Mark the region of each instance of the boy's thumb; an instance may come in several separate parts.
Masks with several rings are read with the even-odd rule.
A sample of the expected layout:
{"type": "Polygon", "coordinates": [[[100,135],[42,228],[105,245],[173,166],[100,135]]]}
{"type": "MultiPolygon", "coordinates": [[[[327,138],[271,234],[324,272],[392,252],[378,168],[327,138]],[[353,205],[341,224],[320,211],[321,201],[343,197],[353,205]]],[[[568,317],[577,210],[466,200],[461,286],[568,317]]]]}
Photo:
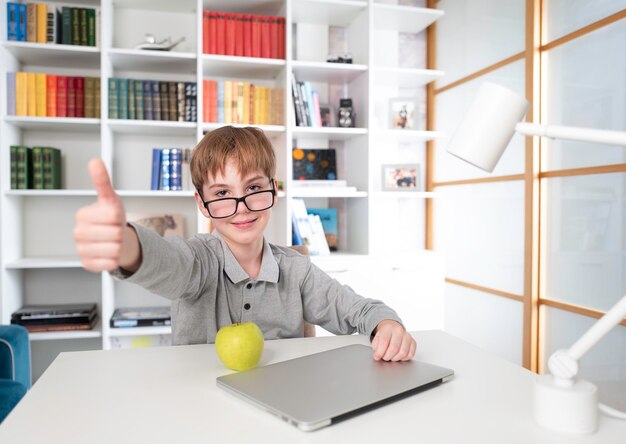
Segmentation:
{"type": "Polygon", "coordinates": [[[99,201],[108,202],[112,202],[117,201],[118,198],[112,186],[108,173],[104,164],[101,159],[92,159],[88,165],[88,170],[95,188],[99,201]]]}

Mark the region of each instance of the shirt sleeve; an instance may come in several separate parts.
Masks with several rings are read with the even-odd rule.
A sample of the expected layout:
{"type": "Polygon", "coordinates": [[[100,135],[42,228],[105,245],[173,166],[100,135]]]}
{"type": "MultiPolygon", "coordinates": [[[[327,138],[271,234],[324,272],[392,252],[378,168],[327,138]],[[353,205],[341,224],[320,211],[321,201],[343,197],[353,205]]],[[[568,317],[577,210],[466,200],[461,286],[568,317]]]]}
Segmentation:
{"type": "Polygon", "coordinates": [[[129,273],[120,268],[110,273],[115,278],[136,284],[154,293],[171,300],[198,295],[203,281],[201,277],[210,275],[211,260],[201,261],[196,253],[196,245],[179,237],[170,237],[164,238],[153,231],[133,223],[129,223],[136,231],[140,244],[142,259],[139,269],[134,273],[129,273]]]}
{"type": "Polygon", "coordinates": [[[380,321],[388,319],[396,321],[402,325],[401,321],[396,312],[378,300],[363,297],[357,294],[351,287],[341,284],[308,260],[308,269],[304,279],[301,284],[301,292],[303,303],[304,317],[306,321],[316,324],[335,334],[351,334],[356,331],[369,337],[380,321]]]}

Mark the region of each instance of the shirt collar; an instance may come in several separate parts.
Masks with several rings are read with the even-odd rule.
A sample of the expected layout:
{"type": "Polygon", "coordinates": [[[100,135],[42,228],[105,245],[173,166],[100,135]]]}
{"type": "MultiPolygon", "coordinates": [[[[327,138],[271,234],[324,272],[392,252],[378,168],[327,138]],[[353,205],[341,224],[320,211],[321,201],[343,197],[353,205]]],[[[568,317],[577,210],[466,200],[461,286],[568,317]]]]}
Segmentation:
{"type": "MultiPolygon", "coordinates": [[[[224,270],[230,280],[234,283],[238,283],[251,278],[241,266],[222,237],[216,229],[212,233],[213,236],[220,240],[224,254],[224,270]]],[[[267,240],[263,238],[263,250],[261,268],[256,281],[265,281],[273,283],[277,283],[279,278],[279,269],[278,264],[272,252],[271,247],[267,240]]]]}

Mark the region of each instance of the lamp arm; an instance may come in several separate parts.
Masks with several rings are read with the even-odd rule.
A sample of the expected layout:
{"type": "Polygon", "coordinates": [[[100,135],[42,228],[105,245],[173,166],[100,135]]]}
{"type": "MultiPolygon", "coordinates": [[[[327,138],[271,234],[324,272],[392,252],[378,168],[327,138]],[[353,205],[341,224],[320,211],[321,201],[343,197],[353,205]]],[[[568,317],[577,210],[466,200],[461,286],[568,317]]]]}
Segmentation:
{"type": "Polygon", "coordinates": [[[586,142],[590,142],[626,146],[626,132],[620,131],[604,130],[585,128],[581,128],[553,125],[544,125],[535,123],[521,122],[516,124],[515,131],[523,135],[540,136],[556,139],[562,139],[586,142]]]}

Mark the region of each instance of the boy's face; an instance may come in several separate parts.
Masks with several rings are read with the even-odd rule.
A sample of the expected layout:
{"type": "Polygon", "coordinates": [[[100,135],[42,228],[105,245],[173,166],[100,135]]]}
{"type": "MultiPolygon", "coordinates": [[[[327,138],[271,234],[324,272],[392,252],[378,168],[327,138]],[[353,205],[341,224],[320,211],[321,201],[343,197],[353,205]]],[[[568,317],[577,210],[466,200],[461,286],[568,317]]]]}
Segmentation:
{"type": "MultiPolygon", "coordinates": [[[[250,211],[243,201],[237,204],[236,212],[230,216],[221,218],[218,216],[230,214],[235,209],[234,201],[221,201],[210,204],[211,213],[206,209],[200,196],[196,193],[195,197],[201,211],[205,217],[211,218],[215,227],[226,241],[230,244],[249,245],[261,241],[265,229],[270,219],[271,208],[261,211],[250,211]]],[[[203,186],[202,193],[205,202],[228,198],[239,198],[262,191],[272,190],[272,182],[261,170],[249,174],[245,177],[241,177],[238,165],[233,160],[227,160],[223,175],[219,171],[215,177],[209,174],[208,179],[203,186]]],[[[248,198],[245,202],[252,208],[262,208],[268,205],[273,206],[276,202],[276,196],[269,193],[261,193],[248,198]]]]}

